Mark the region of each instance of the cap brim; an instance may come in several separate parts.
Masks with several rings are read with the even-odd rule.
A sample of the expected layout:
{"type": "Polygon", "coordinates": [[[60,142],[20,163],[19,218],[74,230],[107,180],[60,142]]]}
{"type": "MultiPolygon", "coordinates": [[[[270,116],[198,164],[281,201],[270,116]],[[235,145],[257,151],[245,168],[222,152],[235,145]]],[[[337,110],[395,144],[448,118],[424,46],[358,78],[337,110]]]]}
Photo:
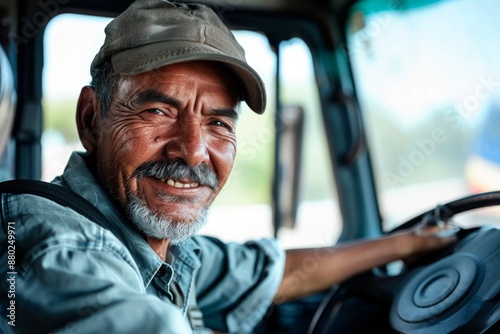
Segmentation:
{"type": "Polygon", "coordinates": [[[243,93],[243,99],[254,112],[261,114],[264,112],[266,104],[266,96],[265,87],[259,75],[246,63],[238,59],[228,56],[213,48],[205,44],[199,43],[180,41],[170,41],[168,42],[160,42],[129,49],[113,54],[111,57],[113,68],[119,73],[123,75],[132,75],[147,72],[171,64],[197,60],[222,62],[232,69],[241,81],[243,93]]]}

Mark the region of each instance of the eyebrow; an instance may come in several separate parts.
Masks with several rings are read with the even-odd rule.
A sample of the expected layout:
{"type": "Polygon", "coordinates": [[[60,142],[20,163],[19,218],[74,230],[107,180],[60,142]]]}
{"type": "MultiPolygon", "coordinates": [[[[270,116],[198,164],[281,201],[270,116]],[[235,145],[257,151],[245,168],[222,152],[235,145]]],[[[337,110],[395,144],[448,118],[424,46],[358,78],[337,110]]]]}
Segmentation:
{"type": "Polygon", "coordinates": [[[133,104],[144,104],[154,102],[158,102],[168,104],[174,107],[179,109],[181,105],[180,101],[161,92],[157,90],[153,89],[148,89],[139,93],[133,100],[133,104]]]}
{"type": "MultiPolygon", "coordinates": [[[[144,104],[154,102],[158,102],[168,104],[178,109],[182,108],[181,107],[181,101],[165,94],[155,89],[148,89],[139,93],[133,100],[133,104],[144,104]]],[[[237,121],[239,117],[239,113],[235,109],[231,108],[217,108],[211,110],[212,115],[227,117],[231,118],[233,121],[237,121]]]]}
{"type": "Polygon", "coordinates": [[[221,109],[212,109],[212,115],[227,117],[234,121],[235,122],[238,120],[239,116],[239,114],[235,109],[231,108],[223,108],[221,109]]]}

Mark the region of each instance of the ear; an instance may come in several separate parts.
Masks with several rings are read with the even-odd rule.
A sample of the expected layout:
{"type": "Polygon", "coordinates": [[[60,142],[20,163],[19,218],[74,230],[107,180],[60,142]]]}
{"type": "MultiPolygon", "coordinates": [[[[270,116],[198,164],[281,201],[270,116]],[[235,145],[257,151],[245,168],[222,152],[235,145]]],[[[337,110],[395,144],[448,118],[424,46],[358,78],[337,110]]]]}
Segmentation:
{"type": "Polygon", "coordinates": [[[100,110],[98,101],[94,90],[88,86],[82,88],[77,104],[76,115],[76,121],[79,137],[81,142],[88,153],[94,152],[96,148],[98,135],[98,125],[100,116],[99,114],[100,110]]]}

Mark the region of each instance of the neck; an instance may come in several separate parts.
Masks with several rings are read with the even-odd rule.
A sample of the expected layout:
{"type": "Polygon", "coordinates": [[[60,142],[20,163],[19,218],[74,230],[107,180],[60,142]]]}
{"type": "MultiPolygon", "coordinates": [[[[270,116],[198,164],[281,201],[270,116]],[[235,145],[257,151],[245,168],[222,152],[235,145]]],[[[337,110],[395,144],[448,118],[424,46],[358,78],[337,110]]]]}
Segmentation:
{"type": "Polygon", "coordinates": [[[167,253],[170,240],[168,239],[158,239],[150,237],[146,237],[146,241],[163,262],[166,262],[167,253]]]}

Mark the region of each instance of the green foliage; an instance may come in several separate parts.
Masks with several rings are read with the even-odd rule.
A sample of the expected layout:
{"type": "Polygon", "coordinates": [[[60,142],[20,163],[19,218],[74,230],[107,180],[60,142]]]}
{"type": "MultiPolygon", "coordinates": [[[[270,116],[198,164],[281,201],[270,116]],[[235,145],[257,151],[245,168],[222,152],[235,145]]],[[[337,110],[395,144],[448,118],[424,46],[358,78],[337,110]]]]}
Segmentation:
{"type": "Polygon", "coordinates": [[[42,101],[43,112],[44,114],[44,130],[55,130],[60,132],[67,142],[74,142],[79,140],[76,127],[75,115],[76,105],[76,99],[70,98],[72,99],[50,100],[46,100],[42,101]]]}
{"type": "Polygon", "coordinates": [[[257,115],[245,107],[241,114],[238,122],[237,133],[238,142],[237,149],[237,153],[232,172],[223,190],[217,199],[217,203],[221,205],[235,205],[265,203],[269,203],[270,199],[271,184],[274,148],[274,136],[273,117],[272,112],[267,112],[263,115],[257,115]]]}

